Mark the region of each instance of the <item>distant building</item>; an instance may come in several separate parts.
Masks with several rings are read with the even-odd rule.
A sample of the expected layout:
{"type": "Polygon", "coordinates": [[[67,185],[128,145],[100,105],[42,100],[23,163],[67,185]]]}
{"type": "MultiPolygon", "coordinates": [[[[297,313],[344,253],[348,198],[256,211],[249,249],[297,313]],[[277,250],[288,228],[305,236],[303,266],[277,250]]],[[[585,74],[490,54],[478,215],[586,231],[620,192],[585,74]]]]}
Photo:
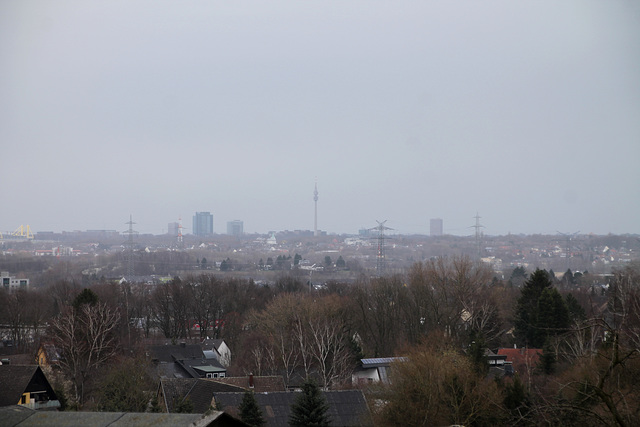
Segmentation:
{"type": "Polygon", "coordinates": [[[193,218],[193,228],[192,226],[193,234],[196,236],[204,237],[213,235],[213,215],[209,212],[196,212],[193,218]]]}
{"type": "Polygon", "coordinates": [[[238,237],[242,235],[243,233],[243,221],[239,220],[233,220],[235,221],[231,221],[227,222],[227,234],[230,235],[238,237]]]}
{"type": "Polygon", "coordinates": [[[17,279],[12,276],[10,276],[8,272],[0,272],[0,281],[2,284],[2,288],[8,291],[13,291],[21,289],[26,290],[29,286],[29,279],[17,279]]]}
{"type": "Polygon", "coordinates": [[[439,218],[435,218],[430,220],[430,234],[432,237],[437,236],[442,236],[443,234],[443,220],[439,218]]]}
{"type": "Polygon", "coordinates": [[[179,233],[179,223],[177,222],[171,222],[169,223],[168,224],[168,230],[167,234],[171,236],[177,236],[179,233]]]}

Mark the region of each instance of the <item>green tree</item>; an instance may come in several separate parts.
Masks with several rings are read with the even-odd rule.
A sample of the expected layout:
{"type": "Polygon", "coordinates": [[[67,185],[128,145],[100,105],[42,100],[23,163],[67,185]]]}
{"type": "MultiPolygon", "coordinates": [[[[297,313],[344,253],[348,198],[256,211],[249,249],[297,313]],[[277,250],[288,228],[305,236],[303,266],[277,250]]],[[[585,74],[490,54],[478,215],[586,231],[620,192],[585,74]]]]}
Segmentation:
{"type": "Polygon", "coordinates": [[[174,406],[174,412],[177,413],[193,413],[194,407],[192,402],[188,396],[187,398],[175,403],[174,406]]]}
{"type": "Polygon", "coordinates": [[[313,380],[307,379],[302,388],[302,393],[297,398],[292,406],[289,421],[289,426],[304,427],[310,426],[317,427],[324,427],[330,425],[330,419],[327,413],[329,407],[317,384],[313,380]]]}
{"type": "Polygon", "coordinates": [[[521,290],[521,295],[517,303],[514,322],[515,330],[515,335],[520,344],[536,347],[536,344],[542,345],[545,342],[538,343],[537,329],[538,321],[538,302],[544,290],[552,287],[552,283],[546,271],[537,269],[524,284],[521,290]]]}
{"type": "Polygon", "coordinates": [[[242,401],[238,408],[239,412],[240,419],[246,423],[252,426],[262,426],[266,424],[266,423],[262,415],[262,412],[258,404],[254,395],[253,391],[248,390],[244,393],[242,401]]]}
{"type": "Polygon", "coordinates": [[[72,305],[76,311],[79,310],[82,305],[86,304],[91,306],[95,306],[99,300],[98,296],[91,290],[85,287],[75,298],[72,305]]]}
{"type": "Polygon", "coordinates": [[[537,313],[535,321],[535,328],[533,336],[534,340],[530,342],[531,347],[541,348],[549,336],[556,336],[564,332],[568,329],[570,321],[569,312],[563,299],[557,289],[553,288],[545,288],[538,300],[537,313]]]}
{"type": "Polygon", "coordinates": [[[549,375],[555,373],[556,361],[556,356],[554,348],[551,344],[550,339],[547,339],[544,344],[543,351],[538,364],[539,368],[544,374],[549,375]]]}
{"type": "Polygon", "coordinates": [[[503,402],[504,406],[510,414],[513,425],[517,424],[525,419],[530,410],[530,397],[518,375],[516,374],[512,381],[509,381],[504,388],[503,397],[504,395],[503,402]]]}
{"type": "Polygon", "coordinates": [[[479,375],[483,376],[487,374],[489,370],[488,360],[485,352],[486,348],[484,341],[481,336],[476,336],[469,346],[468,350],[467,355],[473,366],[474,371],[479,375]]]}
{"type": "Polygon", "coordinates": [[[586,313],[584,309],[580,304],[576,298],[570,293],[565,296],[565,303],[569,312],[569,316],[571,321],[575,322],[579,321],[583,321],[586,317],[586,313]]]}
{"type": "Polygon", "coordinates": [[[296,266],[300,264],[298,263],[302,260],[302,256],[297,253],[296,253],[294,257],[294,265],[296,266]]]}
{"type": "Polygon", "coordinates": [[[326,256],[325,257],[324,262],[327,267],[330,267],[332,264],[332,260],[330,256],[328,255],[326,256]]]}
{"type": "Polygon", "coordinates": [[[153,381],[148,375],[146,370],[143,368],[145,361],[137,359],[129,359],[114,366],[100,384],[98,396],[98,410],[108,412],[145,412],[154,388],[153,381]]]}
{"type": "Polygon", "coordinates": [[[336,261],[336,267],[339,268],[345,268],[346,264],[342,256],[340,255],[336,261]]]}

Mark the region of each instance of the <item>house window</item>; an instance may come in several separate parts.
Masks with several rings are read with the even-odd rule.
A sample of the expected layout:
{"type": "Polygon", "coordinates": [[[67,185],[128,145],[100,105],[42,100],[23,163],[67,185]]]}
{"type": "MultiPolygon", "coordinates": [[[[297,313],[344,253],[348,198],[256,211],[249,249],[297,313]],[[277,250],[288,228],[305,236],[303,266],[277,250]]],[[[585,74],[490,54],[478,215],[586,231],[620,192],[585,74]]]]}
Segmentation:
{"type": "Polygon", "coordinates": [[[213,376],[214,378],[218,378],[218,374],[216,373],[214,373],[213,376]]]}
{"type": "Polygon", "coordinates": [[[207,373],[206,376],[206,378],[212,378],[212,374],[211,373],[207,373]]]}
{"type": "Polygon", "coordinates": [[[26,404],[27,400],[27,397],[24,393],[21,398],[21,404],[26,404]]]}
{"type": "Polygon", "coordinates": [[[220,373],[220,378],[224,378],[225,377],[225,373],[220,373]]]}

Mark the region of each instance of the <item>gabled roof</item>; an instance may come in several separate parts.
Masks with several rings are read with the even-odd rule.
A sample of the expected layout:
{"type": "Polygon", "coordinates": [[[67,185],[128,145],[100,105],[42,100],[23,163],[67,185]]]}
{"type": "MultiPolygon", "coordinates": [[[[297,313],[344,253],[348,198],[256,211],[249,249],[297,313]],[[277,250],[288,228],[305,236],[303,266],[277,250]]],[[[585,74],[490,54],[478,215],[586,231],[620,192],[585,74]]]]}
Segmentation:
{"type": "MultiPolygon", "coordinates": [[[[253,376],[253,391],[257,393],[260,392],[267,392],[286,391],[283,376],[253,376]]],[[[218,378],[214,380],[220,382],[233,385],[247,389],[252,389],[250,384],[251,380],[249,376],[245,376],[243,377],[232,377],[218,378]]]]}
{"type": "Polygon", "coordinates": [[[384,358],[371,358],[361,359],[361,363],[363,368],[370,368],[379,367],[383,366],[388,367],[395,362],[402,362],[407,361],[407,357],[386,357],[384,358]]]}
{"type": "Polygon", "coordinates": [[[57,400],[52,388],[41,369],[38,365],[0,365],[0,406],[4,406],[15,405],[19,403],[23,393],[30,391],[46,391],[53,400],[57,400]]]}
{"type": "MultiPolygon", "coordinates": [[[[362,391],[358,390],[344,390],[342,391],[322,391],[330,408],[327,413],[330,417],[330,426],[355,426],[372,425],[370,418],[370,413],[362,391]]],[[[254,395],[262,411],[263,416],[268,427],[281,426],[288,426],[291,405],[301,393],[295,392],[274,392],[272,393],[255,393],[254,395]]],[[[225,411],[231,414],[237,414],[237,410],[245,393],[216,393],[214,396],[216,403],[221,404],[225,411]]]]}
{"type": "Polygon", "coordinates": [[[216,382],[208,379],[196,378],[178,378],[166,379],[161,379],[160,385],[169,412],[173,412],[175,405],[180,403],[187,398],[190,400],[194,408],[193,413],[203,413],[209,410],[215,392],[243,392],[242,388],[231,385],[216,382]]]}
{"type": "Polygon", "coordinates": [[[500,348],[497,355],[506,356],[506,361],[511,363],[518,369],[522,366],[534,366],[538,363],[540,355],[542,354],[542,349],[523,348],[500,348]]]}
{"type": "Polygon", "coordinates": [[[90,427],[125,427],[142,426],[165,427],[196,426],[207,427],[245,427],[249,425],[221,411],[213,411],[208,415],[196,414],[141,413],[105,412],[79,412],[67,411],[63,412],[49,411],[36,411],[15,406],[0,408],[0,418],[2,425],[15,426],[23,425],[45,427],[73,427],[77,426],[90,427]]]}
{"type": "Polygon", "coordinates": [[[156,359],[160,362],[164,362],[168,363],[183,359],[205,359],[201,346],[197,344],[181,344],[179,345],[164,345],[150,346],[149,349],[152,359],[156,359]]]}
{"type": "Polygon", "coordinates": [[[157,375],[161,377],[170,378],[199,378],[207,372],[226,372],[226,368],[221,365],[216,359],[207,359],[199,344],[193,345],[182,344],[180,345],[170,345],[150,346],[149,349],[152,359],[159,362],[156,368],[157,375]]]}

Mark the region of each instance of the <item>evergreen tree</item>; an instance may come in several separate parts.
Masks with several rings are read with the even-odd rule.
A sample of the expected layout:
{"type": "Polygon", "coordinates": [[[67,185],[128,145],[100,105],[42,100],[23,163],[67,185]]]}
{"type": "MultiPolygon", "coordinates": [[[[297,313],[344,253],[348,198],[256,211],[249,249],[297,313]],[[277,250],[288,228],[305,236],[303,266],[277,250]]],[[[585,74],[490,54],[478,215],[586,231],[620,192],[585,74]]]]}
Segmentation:
{"type": "Polygon", "coordinates": [[[477,335],[471,343],[468,350],[467,355],[473,366],[475,372],[480,376],[484,376],[488,373],[489,369],[488,359],[485,352],[486,350],[486,346],[483,339],[481,335],[477,335]]]}
{"type": "Polygon", "coordinates": [[[262,412],[258,404],[254,395],[253,391],[249,390],[244,393],[242,401],[238,408],[239,412],[240,419],[249,425],[258,427],[266,424],[266,423],[262,415],[262,412]]]}
{"type": "Polygon", "coordinates": [[[504,392],[504,405],[511,414],[512,420],[516,422],[520,422],[525,418],[529,411],[530,401],[529,396],[523,384],[518,375],[516,375],[511,382],[506,385],[504,392]]]}
{"type": "Polygon", "coordinates": [[[555,352],[551,343],[549,339],[547,339],[543,347],[543,352],[540,358],[538,365],[539,369],[541,369],[544,374],[548,375],[552,375],[555,371],[556,361],[556,357],[555,352]]]}
{"type": "Polygon", "coordinates": [[[541,348],[544,344],[548,337],[557,335],[564,332],[569,327],[570,321],[569,312],[563,299],[557,289],[553,288],[545,288],[538,299],[537,316],[535,323],[534,339],[530,343],[531,347],[541,348]]]}
{"type": "Polygon", "coordinates": [[[586,313],[584,309],[580,304],[576,298],[570,293],[565,296],[565,303],[569,312],[569,316],[571,321],[583,321],[586,317],[586,313]]]}
{"type": "Polygon", "coordinates": [[[515,335],[521,345],[527,345],[535,347],[536,337],[538,322],[538,302],[544,290],[552,287],[552,283],[549,278],[548,273],[544,270],[537,269],[524,284],[521,290],[521,295],[517,302],[514,325],[515,325],[515,335]]]}
{"type": "Polygon", "coordinates": [[[174,412],[177,413],[193,413],[194,407],[189,397],[188,397],[178,402],[175,402],[174,407],[174,412]]]}
{"type": "Polygon", "coordinates": [[[78,294],[74,300],[72,306],[73,304],[74,309],[78,310],[82,305],[87,304],[93,306],[97,304],[99,299],[97,295],[91,289],[86,288],[78,294]]]}
{"type": "Polygon", "coordinates": [[[336,262],[336,267],[339,268],[345,268],[346,264],[344,260],[340,254],[336,262]]]}
{"type": "Polygon", "coordinates": [[[291,413],[289,419],[289,426],[304,427],[308,426],[317,427],[322,427],[329,426],[330,419],[327,413],[329,407],[317,384],[313,380],[307,379],[303,386],[301,395],[297,397],[295,402],[291,407],[291,413]]]}

